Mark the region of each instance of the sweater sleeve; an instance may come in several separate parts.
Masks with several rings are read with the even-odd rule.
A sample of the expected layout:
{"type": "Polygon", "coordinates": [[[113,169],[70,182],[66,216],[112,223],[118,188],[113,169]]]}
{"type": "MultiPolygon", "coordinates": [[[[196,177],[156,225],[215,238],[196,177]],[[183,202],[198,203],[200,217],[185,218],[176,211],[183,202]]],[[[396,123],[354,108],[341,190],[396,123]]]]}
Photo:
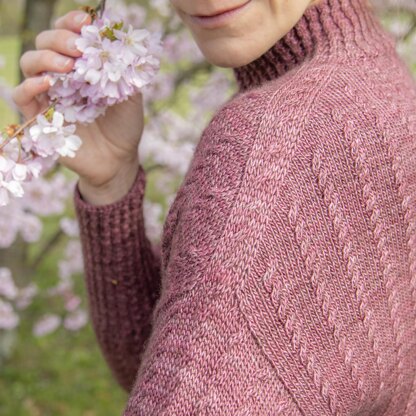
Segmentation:
{"type": "Polygon", "coordinates": [[[233,272],[217,267],[212,269],[207,265],[192,289],[175,295],[171,294],[158,306],[153,329],[137,375],[136,381],[122,416],[165,416],[214,415],[223,416],[246,415],[271,415],[300,416],[301,414],[285,387],[276,376],[270,364],[259,349],[241,312],[235,295],[236,289],[234,282],[241,281],[233,272]]]}
{"type": "Polygon", "coordinates": [[[146,180],[145,171],[140,165],[135,181],[128,193],[121,199],[111,204],[96,206],[85,201],[80,193],[77,182],[74,192],[74,206],[79,225],[84,264],[84,269],[91,320],[95,333],[104,356],[115,378],[126,391],[130,391],[138,366],[140,355],[150,331],[151,314],[160,289],[160,246],[152,246],[145,234],[143,215],[143,202],[146,180]]]}
{"type": "MultiPolygon", "coordinates": [[[[261,280],[261,269],[252,267],[258,242],[266,231],[267,212],[275,202],[282,179],[278,173],[287,169],[287,152],[293,152],[292,147],[281,144],[278,150],[272,149],[277,132],[262,129],[271,129],[274,123],[263,123],[270,95],[255,91],[231,101],[219,111],[203,134],[194,153],[191,165],[177,194],[162,241],[164,265],[161,293],[153,314],[152,330],[140,363],[135,382],[124,411],[123,416],[254,415],[276,414],[296,416],[302,414],[286,387],[280,380],[252,333],[249,322],[243,312],[238,295],[249,273],[261,280]],[[267,161],[271,150],[285,158],[275,163],[277,180],[271,178],[272,170],[260,168],[267,161]]],[[[260,303],[247,307],[256,313],[265,307],[260,303]]],[[[264,251],[258,255],[266,259],[270,252],[264,251]]]]}

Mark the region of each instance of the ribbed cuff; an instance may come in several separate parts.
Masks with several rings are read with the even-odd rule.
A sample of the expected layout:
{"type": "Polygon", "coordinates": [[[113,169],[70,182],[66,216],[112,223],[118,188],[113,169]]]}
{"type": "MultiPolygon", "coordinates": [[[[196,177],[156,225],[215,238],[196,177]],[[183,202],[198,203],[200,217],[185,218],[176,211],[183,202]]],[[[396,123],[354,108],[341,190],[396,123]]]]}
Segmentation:
{"type": "Polygon", "coordinates": [[[74,193],[74,200],[75,210],[80,230],[80,238],[82,245],[85,273],[92,311],[95,320],[104,321],[109,319],[103,311],[114,302],[113,308],[125,308],[129,302],[136,302],[137,291],[141,292],[143,297],[140,302],[144,304],[151,302],[147,287],[153,276],[148,276],[145,261],[149,248],[145,232],[143,213],[143,201],[146,181],[145,170],[139,165],[138,173],[130,190],[122,199],[110,204],[96,206],[82,199],[77,182],[74,193]],[[122,296],[122,301],[117,297],[122,296]]]}
{"type": "Polygon", "coordinates": [[[145,190],[146,180],[146,175],[142,165],[139,165],[138,171],[134,182],[127,194],[117,201],[110,204],[100,205],[95,205],[88,202],[83,199],[79,189],[79,181],[76,183],[73,196],[74,206],[78,215],[84,214],[105,215],[110,215],[123,208],[127,208],[128,206],[132,206],[136,207],[142,204],[142,202],[145,190]]]}

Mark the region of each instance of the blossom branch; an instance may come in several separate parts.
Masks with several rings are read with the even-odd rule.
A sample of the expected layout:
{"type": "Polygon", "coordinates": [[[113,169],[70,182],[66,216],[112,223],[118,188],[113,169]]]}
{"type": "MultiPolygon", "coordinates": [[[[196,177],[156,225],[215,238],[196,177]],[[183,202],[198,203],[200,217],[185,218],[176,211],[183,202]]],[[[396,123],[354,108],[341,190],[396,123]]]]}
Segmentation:
{"type": "Polygon", "coordinates": [[[33,261],[30,266],[31,270],[36,270],[46,257],[49,253],[50,251],[54,249],[56,245],[63,236],[65,235],[61,228],[59,228],[53,235],[45,244],[40,251],[40,252],[33,261]]]}
{"type": "MultiPolygon", "coordinates": [[[[8,134],[8,138],[2,143],[0,145],[0,151],[1,151],[3,147],[7,145],[13,138],[18,138],[24,130],[25,128],[29,126],[37,120],[38,115],[35,115],[35,116],[29,119],[16,130],[12,129],[12,134],[8,134]]],[[[51,105],[40,113],[38,114],[46,114],[53,108],[54,104],[51,104],[51,105]]]]}
{"type": "Polygon", "coordinates": [[[413,16],[413,21],[411,26],[404,36],[402,38],[403,41],[405,41],[409,40],[414,33],[415,33],[416,29],[416,15],[413,16]]]}
{"type": "Polygon", "coordinates": [[[127,25],[115,14],[105,8],[106,1],[102,0],[96,9],[87,6],[83,9],[92,16],[92,23],[82,27],[80,37],[75,43],[82,55],[76,59],[73,70],[66,74],[49,72],[51,83],[48,94],[51,103],[48,108],[20,126],[9,126],[6,131],[7,137],[1,135],[0,152],[0,206],[6,206],[10,200],[9,194],[19,198],[25,194],[21,184],[39,175],[42,166],[40,162],[41,158],[51,158],[55,160],[60,156],[75,157],[75,153],[80,147],[83,141],[75,134],[76,123],[89,124],[94,122],[96,118],[104,114],[107,107],[124,101],[135,94],[152,81],[160,66],[158,55],[163,50],[159,33],[152,34],[145,29],[135,30],[131,25],[127,25]]]}

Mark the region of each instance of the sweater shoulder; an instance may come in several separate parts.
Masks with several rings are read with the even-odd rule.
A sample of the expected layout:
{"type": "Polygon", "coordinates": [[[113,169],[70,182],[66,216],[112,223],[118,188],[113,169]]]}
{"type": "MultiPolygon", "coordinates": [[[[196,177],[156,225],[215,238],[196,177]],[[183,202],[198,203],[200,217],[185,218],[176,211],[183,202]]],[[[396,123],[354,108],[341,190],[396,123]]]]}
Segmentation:
{"type": "Polygon", "coordinates": [[[382,128],[387,124],[397,122],[397,118],[406,119],[416,113],[416,81],[410,72],[408,66],[396,56],[384,55],[379,56],[359,63],[355,62],[322,64],[321,69],[328,71],[330,67],[335,68],[328,80],[326,87],[321,93],[315,104],[315,115],[324,116],[329,115],[334,128],[338,127],[340,121],[348,122],[357,121],[364,123],[368,127],[382,128]]]}
{"type": "Polygon", "coordinates": [[[212,274],[212,270],[224,270],[225,265],[237,264],[241,267],[245,254],[233,243],[244,238],[248,241],[255,235],[271,199],[277,196],[276,190],[284,179],[296,148],[293,144],[300,136],[297,129],[301,127],[296,118],[292,118],[284,111],[282,120],[276,114],[276,104],[279,100],[278,92],[261,88],[237,94],[220,107],[205,128],[195,149],[192,160],[167,215],[162,238],[163,268],[169,271],[174,270],[179,275],[164,281],[164,293],[189,290],[212,274]],[[193,276],[200,276],[200,280],[187,276],[192,270],[193,276]]]}
{"type": "Polygon", "coordinates": [[[275,128],[286,127],[290,124],[297,124],[300,120],[308,118],[313,110],[313,102],[324,90],[327,79],[320,77],[316,71],[304,74],[302,70],[302,73],[293,73],[285,77],[270,81],[263,84],[241,92],[237,92],[219,108],[205,129],[202,137],[213,132],[243,138],[246,134],[259,136],[265,128],[275,128]]]}

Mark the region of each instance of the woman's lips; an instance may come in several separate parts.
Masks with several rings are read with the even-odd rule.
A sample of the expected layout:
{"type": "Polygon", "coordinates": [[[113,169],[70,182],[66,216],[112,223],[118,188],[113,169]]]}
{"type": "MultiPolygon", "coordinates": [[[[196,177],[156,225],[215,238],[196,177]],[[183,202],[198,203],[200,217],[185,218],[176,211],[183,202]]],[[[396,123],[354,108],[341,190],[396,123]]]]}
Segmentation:
{"type": "Polygon", "coordinates": [[[200,26],[204,28],[210,29],[219,27],[227,23],[230,19],[234,17],[241,12],[246,9],[246,7],[252,0],[248,0],[247,2],[231,10],[226,11],[222,13],[211,16],[199,16],[191,15],[190,17],[193,22],[200,26]]]}

